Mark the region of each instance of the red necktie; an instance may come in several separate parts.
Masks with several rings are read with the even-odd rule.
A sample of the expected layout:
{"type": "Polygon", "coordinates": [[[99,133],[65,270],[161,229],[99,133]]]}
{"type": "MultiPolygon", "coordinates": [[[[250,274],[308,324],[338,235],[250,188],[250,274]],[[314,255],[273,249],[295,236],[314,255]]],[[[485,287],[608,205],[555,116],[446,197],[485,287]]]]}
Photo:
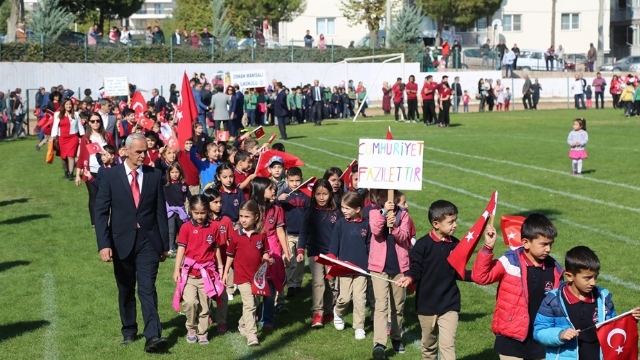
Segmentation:
{"type": "Polygon", "coordinates": [[[131,171],[132,180],[130,185],[134,201],[136,208],[138,207],[140,198],[140,190],[139,185],[137,181],[137,177],[138,173],[137,170],[132,170],[134,171],[131,171]]]}

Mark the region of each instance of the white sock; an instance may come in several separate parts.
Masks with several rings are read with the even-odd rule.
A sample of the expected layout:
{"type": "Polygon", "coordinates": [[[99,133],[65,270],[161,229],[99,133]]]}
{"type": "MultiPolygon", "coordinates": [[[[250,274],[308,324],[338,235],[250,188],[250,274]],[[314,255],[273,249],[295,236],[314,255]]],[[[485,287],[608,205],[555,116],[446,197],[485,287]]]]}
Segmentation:
{"type": "Polygon", "coordinates": [[[576,172],[577,170],[577,166],[578,160],[572,160],[572,171],[576,172]]]}
{"type": "Polygon", "coordinates": [[[583,163],[582,159],[578,160],[577,161],[577,173],[580,174],[582,173],[582,163],[583,163]]]}

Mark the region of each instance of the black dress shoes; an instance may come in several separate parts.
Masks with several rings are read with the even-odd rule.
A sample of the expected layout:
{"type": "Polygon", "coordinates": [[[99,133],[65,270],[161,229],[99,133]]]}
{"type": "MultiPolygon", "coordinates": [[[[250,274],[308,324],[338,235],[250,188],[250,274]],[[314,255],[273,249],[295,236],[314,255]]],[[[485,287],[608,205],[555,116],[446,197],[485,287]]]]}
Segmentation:
{"type": "Polygon", "coordinates": [[[156,337],[152,337],[148,339],[147,338],[145,345],[145,352],[150,353],[160,353],[165,352],[168,346],[168,341],[164,338],[156,337]]]}
{"type": "Polygon", "coordinates": [[[124,337],[120,344],[123,345],[128,345],[132,343],[136,340],[136,335],[126,335],[128,336],[124,336],[124,337]]]}

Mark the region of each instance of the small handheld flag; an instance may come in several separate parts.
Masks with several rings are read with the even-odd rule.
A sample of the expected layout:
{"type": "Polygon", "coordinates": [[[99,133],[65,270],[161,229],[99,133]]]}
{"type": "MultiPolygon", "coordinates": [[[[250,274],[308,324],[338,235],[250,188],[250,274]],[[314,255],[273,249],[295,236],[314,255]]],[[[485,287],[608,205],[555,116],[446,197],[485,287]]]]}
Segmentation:
{"type": "Polygon", "coordinates": [[[302,183],[301,185],[291,191],[295,191],[299,190],[303,193],[311,198],[312,194],[313,188],[317,179],[316,177],[311,177],[311,178],[302,183]]]}
{"type": "Polygon", "coordinates": [[[219,141],[225,142],[229,140],[230,136],[230,135],[229,131],[224,129],[224,122],[221,122],[221,127],[220,129],[216,131],[216,140],[219,141]]]}
{"type": "Polygon", "coordinates": [[[276,133],[273,133],[268,140],[266,144],[269,145],[274,141],[277,135],[276,133]]]}
{"type": "Polygon", "coordinates": [[[506,215],[501,217],[500,224],[502,234],[504,243],[512,249],[512,250],[522,246],[521,233],[521,228],[525,218],[521,216],[506,215]]]}
{"type": "Polygon", "coordinates": [[[141,117],[137,120],[137,124],[145,129],[150,130],[154,127],[153,126],[154,122],[150,119],[146,117],[141,117]]]}
{"type": "Polygon", "coordinates": [[[389,140],[393,140],[393,138],[390,127],[389,125],[388,130],[386,135],[386,139],[389,140]]]}
{"type": "Polygon", "coordinates": [[[632,310],[596,325],[596,332],[600,345],[604,360],[637,360],[639,351],[638,348],[638,326],[632,314],[632,310]]]}
{"type": "Polygon", "coordinates": [[[259,140],[265,136],[265,132],[262,126],[260,126],[258,127],[251,132],[255,135],[255,136],[257,140],[259,140]]]}
{"type": "Polygon", "coordinates": [[[90,155],[94,155],[102,152],[103,151],[102,146],[98,143],[93,142],[91,143],[86,144],[86,148],[89,154],[90,155]]]}
{"type": "Polygon", "coordinates": [[[355,159],[351,161],[351,162],[348,166],[344,171],[340,179],[347,188],[347,189],[352,190],[351,187],[351,183],[350,179],[352,174],[352,169],[354,165],[358,163],[357,159],[355,159]]]}

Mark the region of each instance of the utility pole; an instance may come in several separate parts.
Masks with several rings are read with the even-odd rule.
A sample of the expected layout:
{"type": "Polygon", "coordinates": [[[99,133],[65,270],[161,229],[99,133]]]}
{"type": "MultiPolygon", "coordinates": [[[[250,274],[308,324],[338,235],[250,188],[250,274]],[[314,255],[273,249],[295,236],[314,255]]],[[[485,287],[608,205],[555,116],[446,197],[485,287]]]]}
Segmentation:
{"type": "Polygon", "coordinates": [[[387,0],[386,3],[386,7],[385,28],[385,47],[390,48],[390,43],[389,38],[390,34],[391,16],[391,1],[393,0],[387,0]]]}
{"type": "Polygon", "coordinates": [[[551,40],[550,45],[556,46],[555,45],[555,39],[556,19],[556,4],[557,0],[551,0],[552,4],[552,8],[551,13],[552,11],[551,18],[551,40]]]}
{"type": "Polygon", "coordinates": [[[604,64],[604,31],[603,27],[604,19],[604,10],[605,4],[604,0],[599,0],[598,25],[598,32],[597,53],[597,57],[596,61],[598,66],[604,64]]]}

